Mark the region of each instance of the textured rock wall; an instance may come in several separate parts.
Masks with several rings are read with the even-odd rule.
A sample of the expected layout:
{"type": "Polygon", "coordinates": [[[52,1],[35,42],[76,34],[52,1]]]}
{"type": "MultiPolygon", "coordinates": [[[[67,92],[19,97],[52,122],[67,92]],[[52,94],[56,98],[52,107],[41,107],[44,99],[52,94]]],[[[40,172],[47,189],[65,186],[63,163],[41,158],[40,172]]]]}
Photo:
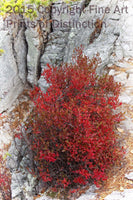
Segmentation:
{"type": "MultiPolygon", "coordinates": [[[[41,69],[40,62],[41,57],[43,53],[45,45],[47,41],[47,36],[51,29],[50,22],[46,28],[42,28],[39,22],[35,28],[27,26],[27,19],[24,20],[22,17],[17,17],[12,15],[5,20],[1,18],[0,25],[0,48],[4,50],[4,52],[0,58],[0,113],[6,110],[11,107],[11,106],[14,101],[23,90],[26,87],[27,83],[31,85],[37,84],[37,83],[41,69]],[[19,22],[23,20],[23,24],[19,22]]],[[[50,16],[48,12],[46,18],[49,20],[50,16]]],[[[36,21],[42,17],[39,15],[36,21]]]]}
{"type": "Polygon", "coordinates": [[[0,24],[2,27],[1,26],[0,37],[0,48],[4,49],[4,53],[0,58],[0,112],[4,111],[5,110],[9,107],[10,107],[14,100],[22,91],[26,82],[26,76],[27,70],[26,72],[27,66],[26,62],[27,50],[26,45],[25,36],[24,34],[25,30],[24,28],[20,28],[5,30],[3,27],[3,22],[2,19],[0,24]]]}
{"type": "Polygon", "coordinates": [[[47,27],[43,27],[39,24],[34,28],[25,26],[23,27],[16,26],[15,29],[12,25],[5,29],[1,18],[0,37],[0,48],[4,49],[5,53],[0,58],[0,112],[1,112],[7,109],[17,97],[20,92],[24,89],[27,82],[33,85],[38,83],[43,89],[47,88],[47,85],[40,76],[41,69],[46,68],[46,62],[56,66],[62,62],[70,62],[74,48],[83,45],[85,54],[91,57],[99,51],[102,61],[99,70],[104,69],[106,65],[116,64],[119,60],[132,57],[133,52],[132,21],[133,16],[132,12],[133,4],[131,0],[123,1],[125,0],[105,0],[101,1],[97,0],[83,0],[77,3],[76,2],[71,5],[71,9],[60,0],[54,3],[49,10],[49,13],[39,14],[38,19],[53,20],[53,22],[48,23],[47,27]],[[106,6],[110,9],[110,12],[104,14],[106,6]],[[103,12],[98,13],[99,6],[103,8],[103,12]],[[114,14],[115,8],[117,12],[114,14]],[[86,22],[88,26],[85,28],[86,22]],[[60,14],[58,10],[62,11],[60,14]],[[80,28],[79,22],[81,26],[80,28]]]}
{"type": "MultiPolygon", "coordinates": [[[[61,14],[57,12],[49,13],[43,18],[55,20],[53,25],[49,23],[48,28],[42,28],[38,25],[35,29],[27,27],[19,27],[8,29],[0,28],[0,48],[4,49],[5,53],[0,58],[0,112],[1,112],[7,109],[17,97],[25,87],[27,83],[33,84],[37,84],[45,90],[48,85],[40,76],[40,71],[44,69],[47,63],[54,65],[58,65],[63,62],[70,62],[74,47],[79,47],[82,43],[84,47],[84,53],[90,57],[99,52],[102,62],[99,68],[99,72],[103,72],[104,69],[108,70],[110,74],[115,76],[116,81],[121,81],[126,87],[126,91],[121,94],[120,100],[124,103],[129,104],[131,110],[132,99],[133,73],[132,63],[133,53],[133,29],[132,25],[133,17],[133,0],[102,0],[104,1],[96,0],[84,0],[73,4],[73,9],[77,5],[79,9],[76,14],[68,14],[67,11],[61,14]],[[85,28],[86,27],[72,27],[59,25],[57,28],[57,20],[62,23],[72,21],[83,24],[84,22],[89,20],[89,27],[85,28]],[[100,7],[108,7],[111,9],[110,13],[105,14],[97,13],[94,9],[91,14],[89,10],[91,5],[95,8],[100,7]],[[113,13],[117,5],[121,12],[113,13]]],[[[25,144],[21,144],[17,141],[17,149],[15,143],[13,143],[10,149],[11,156],[8,163],[8,165],[12,172],[12,199],[33,199],[32,194],[39,191],[36,185],[36,180],[25,171],[25,167],[32,163],[29,157],[28,148],[25,144]]],[[[123,123],[122,128],[125,127],[130,133],[133,128],[132,121],[128,115],[123,123]]],[[[61,3],[62,1],[58,1],[51,6],[54,7],[63,8],[67,6],[61,3]]],[[[39,199],[47,199],[47,196],[43,196],[39,199]]]]}

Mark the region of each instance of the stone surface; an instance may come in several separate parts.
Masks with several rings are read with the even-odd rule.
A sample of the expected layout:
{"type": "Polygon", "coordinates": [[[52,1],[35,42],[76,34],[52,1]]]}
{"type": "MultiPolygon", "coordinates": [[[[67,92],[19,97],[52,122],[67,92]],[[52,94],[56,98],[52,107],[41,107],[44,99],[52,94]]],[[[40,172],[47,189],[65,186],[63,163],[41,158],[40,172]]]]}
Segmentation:
{"type": "Polygon", "coordinates": [[[32,200],[33,198],[33,194],[35,195],[37,192],[37,188],[38,188],[37,184],[38,182],[36,178],[27,170],[27,168],[32,170],[34,166],[34,164],[31,152],[28,147],[28,145],[25,140],[21,140],[17,138],[15,138],[15,139],[12,143],[10,148],[8,152],[10,156],[7,157],[7,166],[10,170],[12,175],[11,181],[11,185],[12,197],[13,200],[17,198],[17,200],[21,199],[26,200],[32,200]]]}
{"type": "Polygon", "coordinates": [[[132,200],[133,194],[133,189],[125,189],[124,192],[120,192],[116,191],[112,192],[111,194],[106,197],[105,196],[105,200],[132,200]]]}
{"type": "MultiPolygon", "coordinates": [[[[96,195],[97,194],[93,192],[96,190],[96,186],[93,185],[91,186],[90,187],[86,192],[87,193],[83,194],[78,198],[76,199],[79,200],[95,200],[96,195]]],[[[40,195],[42,196],[36,199],[37,200],[51,200],[53,199],[49,197],[44,194],[42,195],[40,195]]],[[[56,198],[55,200],[57,200],[56,198]]]]}
{"type": "MultiPolygon", "coordinates": [[[[46,28],[40,25],[42,24],[40,23],[39,22],[35,28],[28,27],[25,32],[27,45],[28,50],[27,55],[27,67],[28,73],[27,80],[31,85],[37,84],[38,79],[40,75],[41,70],[40,59],[44,51],[44,48],[47,41],[47,37],[48,33],[50,33],[51,30],[50,23],[48,23],[46,28]]],[[[47,15],[45,17],[46,20],[48,20],[50,16],[50,13],[47,13],[47,15]]],[[[36,21],[40,19],[41,17],[40,15],[37,20],[36,18],[36,21]]],[[[42,17],[43,19],[43,16],[42,17]]]]}
{"type": "MultiPolygon", "coordinates": [[[[106,65],[112,64],[116,64],[120,59],[132,57],[133,50],[132,23],[133,15],[132,13],[133,1],[129,0],[126,1],[122,0],[116,0],[109,2],[106,0],[101,1],[97,0],[75,2],[68,6],[60,0],[54,3],[49,11],[45,15],[39,14],[39,17],[46,20],[52,19],[61,22],[58,27],[54,27],[54,23],[48,23],[47,27],[42,27],[42,24],[38,24],[35,28],[27,27],[17,27],[4,30],[1,22],[0,33],[0,47],[4,49],[5,53],[0,59],[0,99],[1,97],[0,106],[0,112],[7,109],[22,90],[26,81],[33,85],[38,83],[42,88],[47,88],[47,83],[42,78],[38,81],[41,71],[46,67],[46,63],[48,62],[53,65],[58,65],[62,62],[70,62],[74,48],[83,45],[85,54],[91,57],[99,51],[102,62],[99,67],[99,71],[102,71],[106,65]],[[89,10],[92,5],[95,7],[110,7],[110,13],[98,13],[95,9],[90,12],[89,10]],[[126,11],[114,13],[115,6],[118,5],[120,9],[127,6],[128,10],[126,11]],[[103,24],[101,29],[96,28],[95,23],[97,19],[102,20],[103,24]],[[71,21],[74,22],[70,27],[67,23],[71,21]],[[87,27],[83,26],[89,21],[89,25],[87,27]],[[76,26],[74,23],[80,23],[81,25],[76,26]],[[65,21],[67,25],[62,25],[65,21]],[[57,12],[60,8],[61,13],[57,12]]],[[[132,72],[132,68],[131,67],[127,73],[132,72]]]]}
{"type": "MultiPolygon", "coordinates": [[[[41,64],[42,72],[45,67],[46,69],[46,64],[48,63],[53,66],[59,65],[63,60],[64,54],[64,50],[67,43],[68,33],[68,32],[59,31],[55,31],[55,32],[50,33],[48,37],[48,43],[46,45],[43,56],[41,58],[41,64]]],[[[42,76],[41,76],[38,82],[40,87],[45,90],[48,86],[48,85],[42,76]]]]}
{"type": "Polygon", "coordinates": [[[133,172],[130,173],[125,175],[126,178],[132,180],[133,180],[133,172]]]}
{"type": "Polygon", "coordinates": [[[95,199],[96,195],[96,193],[94,191],[97,189],[96,186],[92,185],[86,192],[87,193],[83,194],[78,198],[76,199],[79,200],[83,200],[88,199],[86,200],[91,200],[95,199]]]}
{"type": "Polygon", "coordinates": [[[88,56],[92,56],[96,53],[99,52],[101,57],[103,60],[103,64],[105,65],[109,62],[109,58],[111,54],[113,51],[114,44],[118,36],[116,35],[114,30],[116,25],[119,22],[115,21],[113,23],[110,19],[112,15],[113,14],[106,14],[103,19],[102,19],[103,15],[104,14],[99,14],[94,11],[95,12],[90,13],[89,10],[89,6],[92,5],[96,6],[96,5],[104,7],[104,6],[108,6],[112,8],[112,6],[116,4],[116,0],[114,1],[109,5],[109,2],[105,0],[101,2],[99,1],[92,0],[89,5],[85,8],[80,17],[79,20],[82,24],[84,21],[88,21],[89,18],[90,25],[87,29],[83,27],[79,29],[73,28],[71,31],[67,47],[66,48],[66,52],[65,61],[69,60],[71,58],[72,52],[74,48],[81,45],[81,44],[85,47],[85,51],[88,56]],[[95,24],[94,24],[98,18],[104,21],[104,23],[102,29],[96,31],[95,24]],[[95,36],[91,42],[89,41],[92,40],[92,32],[93,34],[95,30],[95,36]]]}
{"type": "MultiPolygon", "coordinates": [[[[83,27],[70,27],[61,25],[58,27],[49,24],[47,29],[41,28],[39,24],[36,28],[22,27],[7,29],[2,28],[2,19],[0,25],[0,48],[4,49],[5,53],[0,58],[0,112],[4,111],[11,106],[13,102],[22,91],[28,81],[31,85],[38,84],[42,89],[47,90],[48,85],[44,79],[40,75],[41,71],[45,68],[47,63],[48,63],[54,66],[59,65],[63,62],[70,62],[74,48],[83,45],[85,54],[90,57],[94,56],[98,51],[102,61],[99,67],[99,72],[102,73],[106,66],[116,65],[120,70],[111,69],[109,74],[114,76],[115,80],[122,83],[124,90],[120,96],[120,101],[132,108],[133,102],[133,64],[131,60],[133,57],[133,28],[132,24],[133,18],[133,0],[115,0],[111,1],[105,0],[101,1],[97,0],[86,1],[84,0],[78,3],[73,3],[72,8],[77,5],[80,9],[81,12],[74,14],[66,14],[67,10],[60,15],[56,10],[56,13],[49,13],[44,18],[63,22],[72,20],[81,23],[83,25],[84,22],[89,20],[89,25],[87,28],[83,27]],[[90,14],[89,9],[90,5],[101,7],[107,7],[111,8],[111,12],[107,14],[96,13],[95,9],[90,14]],[[125,11],[122,13],[113,13],[113,12],[117,4],[120,8],[127,5],[128,13],[125,11]],[[95,23],[97,19],[102,20],[104,25],[100,28],[96,28],[95,23]]],[[[12,155],[8,157],[7,165],[10,169],[12,173],[12,182],[11,187],[13,200],[33,200],[33,195],[39,192],[38,185],[39,185],[34,177],[26,170],[27,166],[32,168],[32,159],[27,144],[15,138],[8,153],[12,155]]],[[[105,198],[107,200],[119,200],[123,199],[127,200],[131,200],[133,195],[133,190],[124,190],[124,192],[114,192],[105,198]]],[[[125,119],[122,123],[124,130],[132,132],[133,128],[133,123],[131,113],[129,114],[126,109],[125,119]]],[[[80,200],[87,200],[95,198],[95,194],[93,188],[90,188],[87,192],[77,199],[80,200]]],[[[52,5],[52,7],[65,8],[66,6],[61,0],[52,5]]],[[[36,200],[52,200],[44,195],[36,200]]],[[[7,127],[3,129],[0,129],[1,135],[8,131],[7,127]]],[[[1,145],[5,139],[3,138],[0,142],[1,145]]],[[[8,138],[9,140],[5,142],[8,143],[11,138],[8,138]]],[[[70,5],[68,10],[70,13],[70,5]]]]}
{"type": "Polygon", "coordinates": [[[120,102],[128,104],[131,102],[132,98],[124,93],[125,94],[121,94],[119,97],[120,102]]]}
{"type": "MultiPolygon", "coordinates": [[[[24,34],[24,28],[12,31],[6,30],[3,27],[0,33],[0,48],[4,50],[4,52],[0,58],[0,112],[1,112],[5,110],[11,106],[13,102],[22,91],[23,90],[26,78],[26,52],[24,34]]],[[[3,23],[2,20],[0,23],[3,23]]]]}
{"type": "Polygon", "coordinates": [[[53,32],[56,31],[62,31],[69,32],[71,29],[73,27],[71,22],[76,21],[78,21],[84,7],[86,0],[72,2],[69,4],[64,3],[63,0],[57,0],[52,6],[52,12],[51,16],[53,21],[52,24],[52,28],[53,32]]]}
{"type": "Polygon", "coordinates": [[[28,74],[27,78],[28,82],[32,84],[33,85],[37,83],[39,70],[40,66],[40,60],[41,52],[42,44],[41,46],[40,42],[43,43],[43,38],[40,36],[41,37],[39,41],[38,33],[39,34],[36,30],[28,29],[27,29],[25,33],[26,37],[26,39],[28,46],[27,63],[28,74]],[[39,47],[40,44],[40,49],[39,47]]]}
{"type": "Polygon", "coordinates": [[[125,84],[127,81],[127,73],[123,72],[119,72],[115,75],[114,76],[115,81],[119,82],[123,84],[125,84]]]}

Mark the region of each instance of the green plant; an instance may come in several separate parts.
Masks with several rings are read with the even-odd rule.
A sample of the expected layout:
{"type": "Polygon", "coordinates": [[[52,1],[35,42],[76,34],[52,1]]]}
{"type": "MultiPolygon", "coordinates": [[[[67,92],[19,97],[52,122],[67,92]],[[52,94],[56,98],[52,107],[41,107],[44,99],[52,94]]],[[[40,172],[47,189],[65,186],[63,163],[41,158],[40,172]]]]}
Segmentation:
{"type": "Polygon", "coordinates": [[[4,50],[2,49],[0,49],[0,55],[1,57],[4,52],[4,50]]]}
{"type": "MultiPolygon", "coordinates": [[[[0,3],[0,15],[4,16],[5,17],[13,13],[16,15],[21,14],[32,19],[35,19],[33,18],[37,17],[37,12],[39,4],[40,5],[45,7],[50,6],[52,6],[50,5],[58,0],[1,0],[0,3]]],[[[64,0],[65,3],[71,3],[75,1],[79,1],[77,0],[64,0]]]]}

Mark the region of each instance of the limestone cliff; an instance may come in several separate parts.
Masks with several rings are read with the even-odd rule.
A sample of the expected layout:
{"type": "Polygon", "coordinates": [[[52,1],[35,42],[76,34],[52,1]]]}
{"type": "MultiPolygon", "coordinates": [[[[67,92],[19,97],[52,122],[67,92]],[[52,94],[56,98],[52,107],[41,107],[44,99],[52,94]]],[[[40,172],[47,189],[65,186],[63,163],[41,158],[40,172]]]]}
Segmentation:
{"type": "Polygon", "coordinates": [[[27,19],[25,19],[25,25],[21,27],[19,23],[14,24],[15,20],[19,20],[18,18],[8,19],[9,21],[1,19],[0,36],[0,48],[4,49],[5,53],[0,58],[0,112],[6,110],[13,102],[25,87],[26,82],[33,85],[38,83],[43,88],[47,87],[47,85],[40,76],[41,70],[49,63],[56,66],[62,62],[69,62],[74,48],[83,45],[85,54],[91,57],[99,51],[102,63],[98,70],[104,69],[108,65],[118,64],[116,63],[122,59],[128,59],[132,57],[133,53],[133,30],[132,26],[133,16],[132,12],[133,6],[132,0],[123,1],[125,0],[102,0],[104,1],[96,0],[83,0],[76,3],[76,2],[71,5],[67,5],[59,1],[52,4],[48,12],[39,13],[38,19],[43,18],[43,20],[48,22],[46,27],[43,23],[38,23],[35,28],[27,25],[27,19]]]}

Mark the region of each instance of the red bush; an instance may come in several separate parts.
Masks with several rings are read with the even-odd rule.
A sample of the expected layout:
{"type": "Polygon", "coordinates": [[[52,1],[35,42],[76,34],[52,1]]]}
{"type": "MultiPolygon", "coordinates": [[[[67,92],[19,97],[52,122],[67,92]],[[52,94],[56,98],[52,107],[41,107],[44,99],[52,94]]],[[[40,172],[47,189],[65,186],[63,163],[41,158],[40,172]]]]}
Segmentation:
{"type": "Polygon", "coordinates": [[[46,92],[47,93],[42,92],[40,88],[35,87],[31,93],[31,97],[34,102],[35,107],[34,110],[34,117],[31,124],[32,130],[32,146],[38,166],[39,173],[43,181],[57,188],[68,188],[79,185],[85,185],[92,180],[96,184],[100,181],[107,179],[106,171],[114,165],[115,161],[119,159],[121,152],[118,146],[114,130],[116,123],[120,122],[120,113],[116,114],[115,110],[120,106],[118,99],[121,85],[115,82],[112,76],[104,75],[98,76],[96,72],[100,59],[98,55],[91,59],[84,56],[81,47],[75,50],[77,54],[74,56],[71,64],[63,64],[59,67],[53,67],[47,64],[47,67],[42,74],[47,82],[49,83],[49,87],[46,92]]]}
{"type": "Polygon", "coordinates": [[[3,159],[1,154],[0,156],[0,196],[2,200],[10,200],[11,198],[11,187],[10,189],[11,179],[10,174],[8,170],[7,168],[6,170],[6,165],[4,160],[3,159]]]}

